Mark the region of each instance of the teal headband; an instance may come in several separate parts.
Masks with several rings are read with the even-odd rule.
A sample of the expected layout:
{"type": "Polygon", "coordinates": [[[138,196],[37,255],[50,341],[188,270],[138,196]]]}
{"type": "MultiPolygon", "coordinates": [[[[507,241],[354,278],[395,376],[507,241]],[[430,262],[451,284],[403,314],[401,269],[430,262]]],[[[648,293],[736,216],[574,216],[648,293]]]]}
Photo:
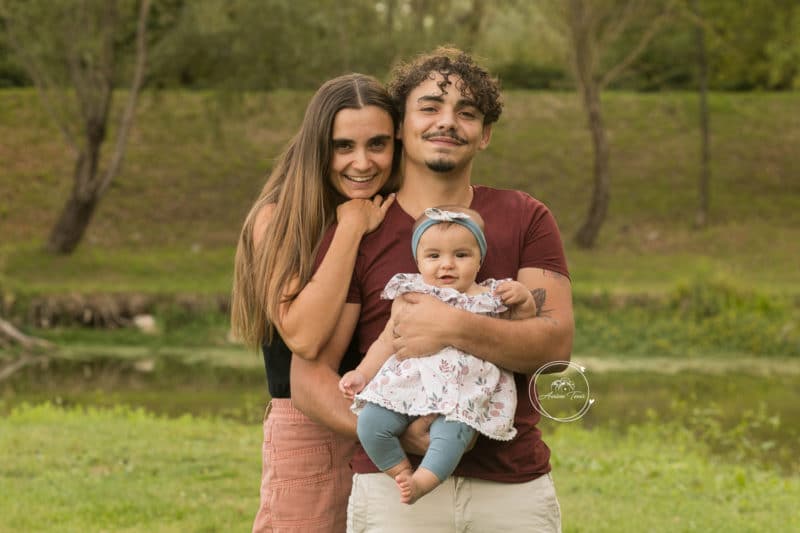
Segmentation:
{"type": "Polygon", "coordinates": [[[473,234],[477,241],[480,249],[481,264],[487,253],[487,243],[483,232],[477,223],[466,213],[448,211],[437,208],[427,208],[424,213],[427,218],[414,230],[411,243],[413,256],[415,261],[417,260],[417,250],[421,236],[428,229],[432,226],[444,222],[454,223],[466,228],[473,234]]]}

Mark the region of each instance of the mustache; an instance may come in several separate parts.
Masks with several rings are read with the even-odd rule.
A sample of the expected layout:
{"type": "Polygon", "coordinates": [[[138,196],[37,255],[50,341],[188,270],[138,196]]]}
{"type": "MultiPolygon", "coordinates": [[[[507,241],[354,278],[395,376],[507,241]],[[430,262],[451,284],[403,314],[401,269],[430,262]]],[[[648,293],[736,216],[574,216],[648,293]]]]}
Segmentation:
{"type": "Polygon", "coordinates": [[[460,144],[465,144],[468,142],[452,130],[450,130],[443,132],[434,132],[422,135],[423,140],[427,140],[434,137],[446,137],[450,138],[454,140],[460,144]]]}

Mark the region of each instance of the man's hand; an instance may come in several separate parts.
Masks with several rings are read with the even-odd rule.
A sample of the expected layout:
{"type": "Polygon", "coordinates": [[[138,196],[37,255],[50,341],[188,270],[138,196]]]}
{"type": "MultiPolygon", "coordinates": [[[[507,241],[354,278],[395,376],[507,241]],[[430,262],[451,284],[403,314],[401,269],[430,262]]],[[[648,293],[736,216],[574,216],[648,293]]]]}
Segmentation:
{"type": "Polygon", "coordinates": [[[392,333],[392,345],[395,356],[400,360],[415,357],[423,357],[437,352],[450,344],[447,340],[447,334],[449,325],[454,313],[461,312],[432,296],[419,293],[407,293],[399,297],[401,300],[394,315],[392,333]]]}
{"type": "Polygon", "coordinates": [[[435,414],[422,416],[413,421],[407,428],[405,432],[400,436],[400,442],[403,449],[408,453],[421,456],[425,455],[430,444],[430,427],[434,420],[441,415],[435,414]]]}
{"type": "Polygon", "coordinates": [[[353,400],[355,395],[360,392],[365,388],[367,380],[363,374],[356,370],[351,370],[342,377],[339,382],[339,389],[348,400],[353,400]]]}

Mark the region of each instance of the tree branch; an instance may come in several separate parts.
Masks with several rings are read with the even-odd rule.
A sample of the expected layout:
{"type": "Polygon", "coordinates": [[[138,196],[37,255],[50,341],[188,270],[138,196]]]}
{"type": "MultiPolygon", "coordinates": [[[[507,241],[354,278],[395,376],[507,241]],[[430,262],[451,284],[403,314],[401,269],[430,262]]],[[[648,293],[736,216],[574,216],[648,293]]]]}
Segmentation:
{"type": "Polygon", "coordinates": [[[147,21],[152,0],[141,0],[137,31],[137,54],[135,70],[125,110],[122,116],[112,159],[99,187],[99,194],[103,194],[120,169],[129,133],[133,123],[139,94],[144,81],[147,57],[147,21]]]}
{"type": "Polygon", "coordinates": [[[58,127],[73,155],[77,157],[79,150],[77,139],[68,127],[69,121],[62,118],[52,100],[50,96],[55,85],[49,78],[45,69],[41,67],[35,56],[24,46],[17,36],[13,17],[4,9],[3,14],[5,18],[8,41],[15,53],[20,56],[27,72],[31,77],[46,111],[58,127]]]}
{"type": "Polygon", "coordinates": [[[650,42],[658,33],[661,29],[662,24],[671,16],[673,6],[676,0],[672,0],[665,8],[663,12],[654,19],[643,34],[637,44],[622,61],[606,72],[600,81],[599,85],[601,90],[605,88],[624,72],[646,49],[650,42]]]}
{"type": "Polygon", "coordinates": [[[0,337],[9,339],[14,342],[27,349],[36,348],[49,348],[53,347],[53,344],[45,340],[25,335],[18,330],[10,323],[0,317],[0,337]]]}

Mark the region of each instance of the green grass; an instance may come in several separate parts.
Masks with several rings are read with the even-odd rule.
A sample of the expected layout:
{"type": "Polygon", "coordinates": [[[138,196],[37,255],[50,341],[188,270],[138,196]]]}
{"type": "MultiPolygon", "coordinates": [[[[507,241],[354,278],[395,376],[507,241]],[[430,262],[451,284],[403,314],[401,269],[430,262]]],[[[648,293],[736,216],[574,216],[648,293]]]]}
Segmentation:
{"type": "MultiPolygon", "coordinates": [[[[715,272],[746,286],[777,293],[800,293],[800,178],[796,164],[796,147],[800,145],[800,93],[717,93],[710,96],[712,135],[711,227],[697,231],[691,228],[696,202],[696,178],[699,173],[696,95],[689,93],[607,93],[602,101],[611,139],[612,190],[610,211],[595,251],[577,250],[570,241],[586,214],[591,187],[591,145],[579,101],[572,93],[509,91],[503,117],[495,127],[492,145],[476,159],[473,182],[526,190],[550,205],[563,232],[576,291],[659,292],[699,273],[715,272]]],[[[58,131],[43,112],[34,90],[0,90],[0,161],[0,287],[15,292],[122,291],[228,293],[233,251],[243,217],[260,189],[274,158],[299,124],[309,92],[226,94],[223,99],[206,92],[151,92],[143,98],[122,173],[108,191],[77,254],[69,258],[54,258],[38,252],[68,192],[72,162],[58,131]]]]}
{"type": "Polygon", "coordinates": [[[620,432],[609,429],[582,430],[579,426],[563,425],[552,435],[544,437],[552,450],[553,474],[561,505],[564,533],[639,532],[681,531],[690,532],[740,532],[785,531],[800,519],[796,502],[800,493],[800,477],[784,477],[770,469],[751,464],[729,464],[710,457],[705,446],[678,422],[654,422],[620,432]]]}
{"type": "Polygon", "coordinates": [[[3,489],[0,493],[0,530],[9,531],[244,531],[248,529],[258,503],[261,433],[257,425],[247,426],[219,420],[185,417],[168,420],[128,409],[105,410],[63,410],[48,406],[20,409],[0,421],[0,470],[3,489]]]}
{"type": "MultiPolygon", "coordinates": [[[[167,419],[128,409],[64,409],[47,405],[17,408],[0,423],[0,531],[246,531],[258,504],[261,434],[259,424],[246,425],[217,418],[186,417],[167,419]]],[[[782,531],[800,519],[796,503],[800,495],[800,478],[750,464],[729,464],[715,457],[678,422],[651,421],[620,431],[609,428],[584,429],[578,424],[562,425],[545,437],[552,451],[553,473],[561,505],[565,532],[782,531]]]]}

